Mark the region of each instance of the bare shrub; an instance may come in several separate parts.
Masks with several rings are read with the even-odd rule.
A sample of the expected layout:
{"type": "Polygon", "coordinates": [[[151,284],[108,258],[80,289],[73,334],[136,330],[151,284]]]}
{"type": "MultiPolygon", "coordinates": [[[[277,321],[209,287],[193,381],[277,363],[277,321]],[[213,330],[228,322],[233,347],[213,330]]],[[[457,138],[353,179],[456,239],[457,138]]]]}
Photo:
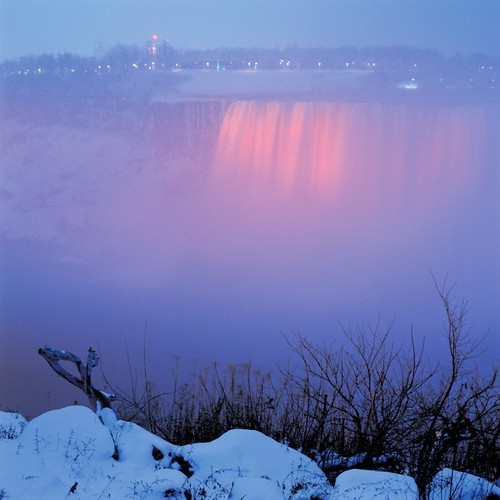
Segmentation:
{"type": "Polygon", "coordinates": [[[332,480],[341,472],[353,467],[384,470],[408,474],[414,477],[423,496],[435,473],[446,467],[495,480],[500,476],[500,397],[497,368],[476,367],[480,345],[473,340],[466,322],[468,308],[465,302],[457,303],[449,287],[436,287],[445,313],[446,359],[432,367],[425,364],[425,345],[416,346],[412,332],[400,346],[392,341],[391,327],[345,328],[343,341],[336,346],[317,345],[299,334],[288,340],[288,346],[298,359],[298,364],[279,369],[278,376],[256,369],[249,364],[230,365],[221,371],[216,363],[197,370],[187,382],[179,380],[179,359],[174,362],[171,390],[162,394],[149,379],[145,354],[142,390],[137,390],[137,378],[131,377],[134,389],[128,394],[115,389],[120,405],[117,412],[124,418],[133,420],[171,442],[180,444],[209,441],[234,428],[254,429],[300,450],[316,460],[332,480]]]}
{"type": "Polygon", "coordinates": [[[333,449],[339,454],[346,457],[364,454],[360,465],[370,468],[375,467],[374,460],[388,453],[404,456],[404,446],[409,428],[413,425],[414,411],[419,399],[419,392],[434,373],[422,370],[422,351],[417,351],[412,337],[409,352],[402,353],[401,349],[395,349],[389,339],[390,329],[381,332],[378,326],[368,331],[359,328],[344,331],[349,346],[333,351],[324,345],[315,346],[301,336],[291,347],[297,353],[302,364],[302,370],[288,375],[302,390],[309,409],[313,406],[313,411],[306,411],[307,418],[310,422],[306,434],[307,443],[306,448],[322,452],[333,449]]]}
{"type": "Polygon", "coordinates": [[[379,326],[344,330],[346,341],[336,350],[324,345],[315,345],[299,335],[289,344],[300,360],[300,368],[286,371],[285,377],[294,389],[289,398],[301,416],[300,436],[305,450],[314,450],[322,467],[333,476],[350,467],[374,468],[408,473],[414,477],[422,493],[435,474],[444,467],[473,473],[492,480],[499,477],[500,449],[500,400],[497,367],[486,374],[473,363],[480,354],[479,343],[473,341],[465,320],[468,310],[465,301],[457,305],[448,288],[437,288],[446,315],[447,361],[434,367],[423,366],[424,346],[417,348],[411,335],[408,349],[396,348],[390,340],[390,327],[382,331],[379,326]]]}
{"type": "Polygon", "coordinates": [[[283,390],[275,386],[270,372],[252,368],[251,364],[229,365],[221,375],[217,363],[211,365],[200,369],[192,382],[181,382],[176,369],[174,374],[172,388],[168,393],[157,392],[155,384],[146,379],[143,391],[134,390],[131,394],[126,394],[122,391],[117,391],[118,412],[123,418],[135,421],[151,431],[174,443],[187,443],[213,440],[228,430],[238,428],[257,430],[271,436],[278,425],[278,415],[277,408],[282,406],[283,390]]]}

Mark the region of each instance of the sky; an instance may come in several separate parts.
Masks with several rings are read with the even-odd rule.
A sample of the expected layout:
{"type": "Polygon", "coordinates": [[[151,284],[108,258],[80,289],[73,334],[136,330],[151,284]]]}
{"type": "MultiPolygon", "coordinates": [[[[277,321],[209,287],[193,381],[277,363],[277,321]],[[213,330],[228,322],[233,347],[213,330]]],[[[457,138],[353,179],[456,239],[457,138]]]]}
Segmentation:
{"type": "Polygon", "coordinates": [[[143,43],[154,33],[164,40],[168,38],[177,49],[231,47],[283,47],[296,43],[300,46],[379,46],[404,45],[436,49],[446,54],[483,52],[489,54],[498,54],[500,46],[500,1],[494,0],[232,0],[0,0],[0,60],[33,54],[69,51],[85,55],[91,55],[97,41],[107,49],[118,43],[143,43]]]}

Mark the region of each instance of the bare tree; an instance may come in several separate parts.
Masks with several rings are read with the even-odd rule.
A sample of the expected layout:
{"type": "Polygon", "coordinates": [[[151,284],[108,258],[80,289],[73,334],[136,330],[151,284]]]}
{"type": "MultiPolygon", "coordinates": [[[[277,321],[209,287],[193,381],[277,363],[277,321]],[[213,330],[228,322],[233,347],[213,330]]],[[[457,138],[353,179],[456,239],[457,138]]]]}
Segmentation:
{"type": "Polygon", "coordinates": [[[296,344],[291,344],[291,348],[297,353],[303,366],[301,375],[296,372],[289,375],[305,394],[308,407],[314,401],[314,412],[305,411],[306,415],[315,423],[311,425],[307,446],[315,445],[320,449],[327,450],[333,448],[342,455],[363,454],[362,465],[369,468],[374,468],[374,461],[384,454],[395,452],[401,456],[421,389],[435,373],[422,368],[422,348],[417,350],[412,335],[408,352],[396,349],[390,341],[390,327],[383,332],[378,325],[368,331],[360,328],[345,331],[348,347],[343,346],[336,352],[323,345],[315,346],[299,335],[296,344]]]}
{"type": "Polygon", "coordinates": [[[491,454],[492,463],[498,463],[500,426],[499,419],[500,398],[498,383],[498,367],[494,367],[488,375],[482,375],[479,369],[470,363],[481,355],[480,348],[482,340],[473,340],[466,319],[469,308],[466,300],[458,303],[452,294],[453,287],[448,287],[445,282],[441,288],[434,282],[446,315],[445,329],[448,351],[448,368],[441,371],[441,377],[438,385],[431,386],[422,394],[416,418],[420,424],[417,429],[416,438],[418,453],[413,458],[415,469],[414,475],[418,485],[422,490],[436,472],[444,466],[466,468],[470,471],[476,470],[486,463],[478,457],[491,454]]]}
{"type": "Polygon", "coordinates": [[[467,302],[457,303],[446,283],[441,287],[436,287],[445,312],[445,336],[447,343],[447,357],[434,367],[423,366],[424,346],[417,348],[411,334],[408,348],[395,347],[390,338],[390,326],[384,330],[377,325],[373,328],[344,329],[346,340],[337,350],[325,345],[314,345],[304,337],[298,336],[289,345],[299,357],[301,368],[283,372],[293,390],[287,401],[301,417],[300,431],[297,436],[305,450],[316,450],[323,468],[333,476],[350,467],[377,468],[408,473],[414,477],[423,495],[435,474],[444,467],[470,472],[493,480],[498,478],[500,458],[500,395],[498,381],[498,368],[474,367],[475,359],[481,355],[480,344],[470,333],[466,320],[468,309],[467,302]]]}

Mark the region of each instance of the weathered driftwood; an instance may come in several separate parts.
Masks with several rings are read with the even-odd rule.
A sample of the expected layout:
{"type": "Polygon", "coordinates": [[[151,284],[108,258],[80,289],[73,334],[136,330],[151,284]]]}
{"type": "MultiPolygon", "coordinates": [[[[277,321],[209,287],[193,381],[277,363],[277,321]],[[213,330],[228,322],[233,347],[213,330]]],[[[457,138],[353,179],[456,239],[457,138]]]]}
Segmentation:
{"type": "Polygon", "coordinates": [[[83,391],[89,399],[91,407],[97,414],[104,408],[111,408],[111,402],[115,399],[114,395],[106,393],[92,385],[91,378],[92,369],[98,365],[99,361],[99,357],[95,350],[89,348],[86,365],[83,365],[79,357],[68,351],[56,349],[46,344],[43,348],[39,348],[38,352],[49,364],[54,371],[69,382],[83,391]],[[81,378],[79,378],[70,373],[60,365],[60,361],[69,361],[75,365],[81,378]]]}

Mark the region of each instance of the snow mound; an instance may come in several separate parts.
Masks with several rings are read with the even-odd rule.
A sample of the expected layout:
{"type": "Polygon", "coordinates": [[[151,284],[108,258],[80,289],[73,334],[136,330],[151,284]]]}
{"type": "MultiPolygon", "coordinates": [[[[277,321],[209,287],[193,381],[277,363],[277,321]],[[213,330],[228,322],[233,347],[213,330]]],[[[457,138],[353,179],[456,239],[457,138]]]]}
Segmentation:
{"type": "Polygon", "coordinates": [[[121,463],[126,463],[130,466],[150,466],[154,467],[161,461],[165,457],[172,456],[175,447],[139,426],[133,423],[122,421],[117,421],[110,430],[118,450],[118,461],[121,463]]]}
{"type": "Polygon", "coordinates": [[[332,499],[385,500],[418,500],[419,494],[417,486],[413,478],[393,473],[386,472],[352,469],[341,474],[337,477],[332,497],[332,499]]]}
{"type": "Polygon", "coordinates": [[[50,455],[57,461],[64,459],[68,459],[74,462],[80,462],[91,459],[99,459],[112,457],[114,450],[114,444],[109,431],[101,422],[93,411],[83,406],[71,406],[58,410],[53,410],[39,416],[28,423],[18,439],[19,443],[23,448],[22,454],[42,455],[45,459],[50,455]]]}
{"type": "MultiPolygon", "coordinates": [[[[111,412],[101,411],[101,419],[86,407],[74,406],[48,412],[27,423],[21,415],[0,412],[0,432],[4,431],[0,444],[0,498],[49,500],[69,498],[74,499],[185,499],[224,500],[235,499],[256,500],[299,500],[315,498],[326,500],[417,500],[419,496],[415,481],[410,477],[391,473],[351,469],[339,475],[333,488],[316,463],[300,453],[256,431],[246,430],[231,430],[212,442],[178,446],[169,443],[133,423],[116,420],[111,412]]],[[[444,468],[429,485],[429,500],[452,498],[456,500],[470,500],[500,493],[500,488],[484,479],[444,468]]]]}
{"type": "Polygon", "coordinates": [[[21,415],[17,413],[5,412],[0,411],[0,441],[8,439],[14,439],[18,437],[21,433],[27,423],[26,419],[21,415]]]}
{"type": "Polygon", "coordinates": [[[468,473],[460,472],[448,468],[444,468],[434,477],[429,489],[429,500],[440,500],[443,498],[452,498],[455,500],[475,500],[481,498],[485,498],[491,494],[500,495],[500,488],[487,480],[468,473]]]}
{"type": "MultiPolygon", "coordinates": [[[[63,498],[86,499],[100,498],[125,499],[148,499],[161,498],[182,499],[199,497],[217,499],[242,498],[251,499],[310,498],[313,494],[326,499],[333,489],[318,466],[305,456],[255,431],[233,430],[213,442],[186,446],[174,446],[134,424],[106,418],[109,429],[89,408],[74,406],[48,412],[34,419],[10,438],[0,441],[0,498],[22,498],[44,500],[63,498]]],[[[1,422],[10,425],[14,420],[20,427],[25,420],[12,414],[1,414],[1,422]]]]}
{"type": "Polygon", "coordinates": [[[283,500],[283,494],[277,483],[265,478],[254,478],[242,477],[234,481],[231,491],[231,498],[250,500],[260,500],[264,499],[269,500],[283,500]]]}
{"type": "Polygon", "coordinates": [[[45,413],[29,422],[18,438],[0,443],[0,469],[2,473],[0,491],[5,491],[5,498],[28,498],[47,499],[64,498],[72,489],[76,491],[92,491],[94,486],[106,477],[105,465],[113,461],[114,444],[108,429],[104,427],[95,414],[89,408],[74,406],[45,413]]]}
{"type": "Polygon", "coordinates": [[[309,458],[283,444],[278,443],[260,432],[249,430],[231,430],[212,442],[191,445],[179,448],[179,453],[192,464],[194,473],[190,479],[190,483],[197,494],[215,499],[243,497],[242,490],[246,490],[246,498],[273,498],[280,492],[279,498],[309,498],[314,495],[324,498],[330,494],[332,489],[321,469],[309,458]]]}

